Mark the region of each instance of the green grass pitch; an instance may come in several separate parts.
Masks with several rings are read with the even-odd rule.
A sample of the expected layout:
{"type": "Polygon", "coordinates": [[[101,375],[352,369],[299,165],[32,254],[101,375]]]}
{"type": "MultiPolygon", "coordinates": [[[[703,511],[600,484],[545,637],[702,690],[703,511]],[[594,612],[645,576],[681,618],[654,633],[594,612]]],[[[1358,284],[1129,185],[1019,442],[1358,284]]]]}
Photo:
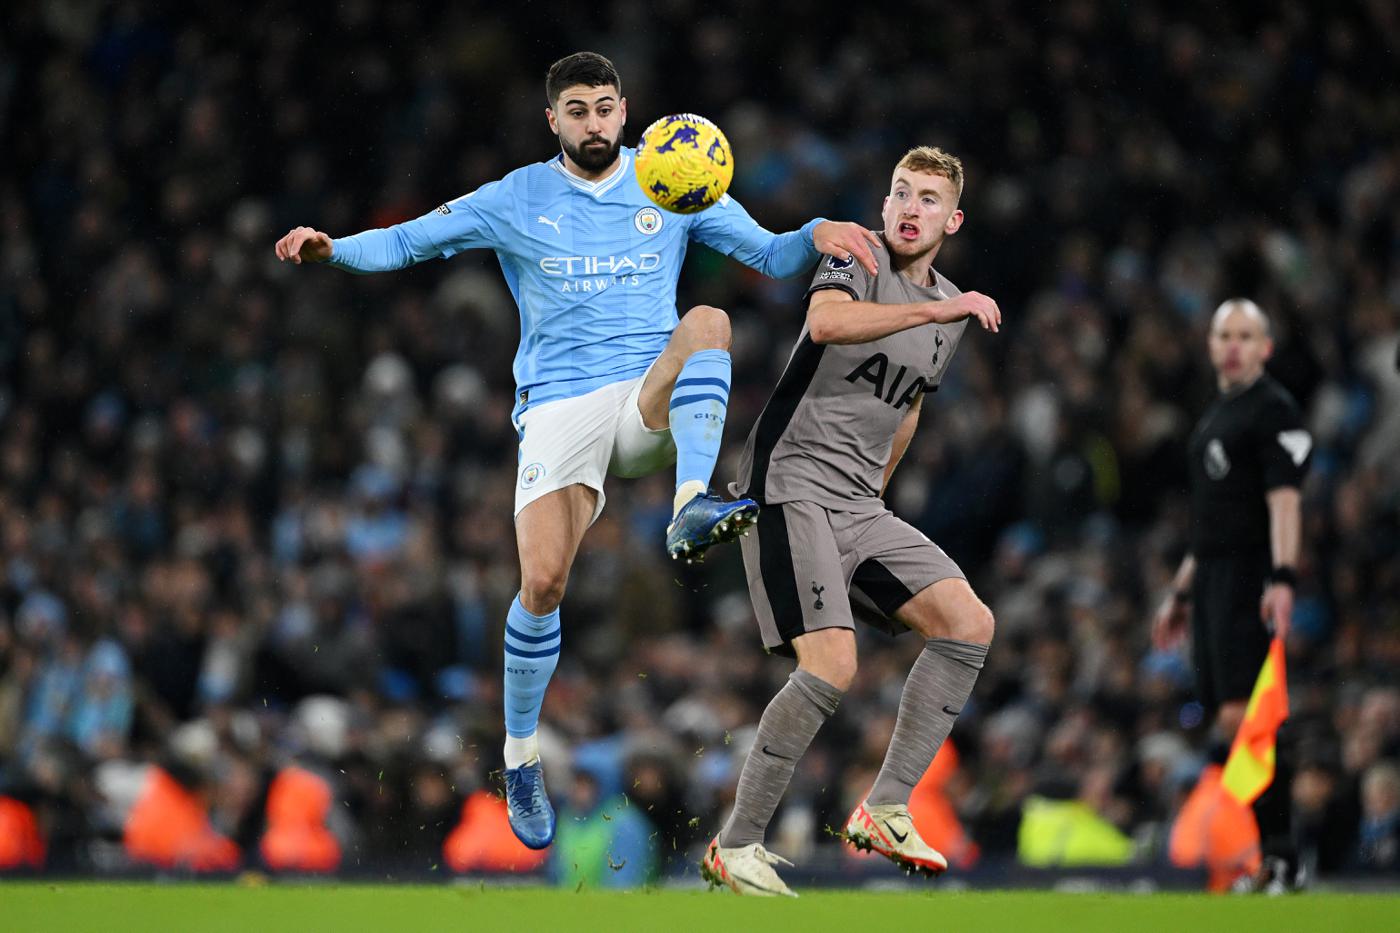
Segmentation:
{"type": "Polygon", "coordinates": [[[0,883],[0,929],[7,933],[149,931],[254,933],[348,931],[432,933],[436,931],[685,931],[801,933],[808,931],[1004,931],[1022,933],[1037,930],[1116,933],[1246,931],[1289,933],[1400,930],[1400,895],[1310,894],[1274,899],[1185,895],[1068,894],[1041,892],[975,892],[881,893],[813,891],[794,901],[739,898],[725,891],[664,890],[617,893],[481,886],[243,885],[55,883],[0,883]]]}

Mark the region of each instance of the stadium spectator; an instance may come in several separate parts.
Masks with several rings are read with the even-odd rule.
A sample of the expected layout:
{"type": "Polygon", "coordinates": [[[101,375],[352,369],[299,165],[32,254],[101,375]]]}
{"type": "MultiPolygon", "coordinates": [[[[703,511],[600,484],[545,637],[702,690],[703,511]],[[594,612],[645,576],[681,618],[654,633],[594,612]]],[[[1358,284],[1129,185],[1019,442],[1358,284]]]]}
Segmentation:
{"type": "Polygon", "coordinates": [[[1388,761],[1371,766],[1363,776],[1361,790],[1362,816],[1357,849],[1357,862],[1360,867],[1374,871],[1393,872],[1400,864],[1400,769],[1388,761]]]}
{"type": "Polygon", "coordinates": [[[561,807],[558,835],[551,851],[551,872],[557,883],[564,887],[613,888],[637,887],[653,879],[657,868],[656,833],[646,815],[621,795],[606,796],[601,794],[599,777],[594,772],[576,765],[565,801],[561,807]]]}

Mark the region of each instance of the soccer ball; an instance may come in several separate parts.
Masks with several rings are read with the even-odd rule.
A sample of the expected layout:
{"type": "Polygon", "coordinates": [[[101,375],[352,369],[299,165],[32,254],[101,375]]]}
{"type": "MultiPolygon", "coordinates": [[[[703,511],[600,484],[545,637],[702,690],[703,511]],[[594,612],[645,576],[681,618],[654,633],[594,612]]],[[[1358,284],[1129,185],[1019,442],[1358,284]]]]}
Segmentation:
{"type": "Polygon", "coordinates": [[[693,114],[679,114],[662,117],[646,129],[638,144],[636,154],[636,178],[646,196],[663,209],[679,213],[694,213],[710,207],[725,194],[733,176],[733,159],[729,143],[719,128],[706,118],[693,114]]]}

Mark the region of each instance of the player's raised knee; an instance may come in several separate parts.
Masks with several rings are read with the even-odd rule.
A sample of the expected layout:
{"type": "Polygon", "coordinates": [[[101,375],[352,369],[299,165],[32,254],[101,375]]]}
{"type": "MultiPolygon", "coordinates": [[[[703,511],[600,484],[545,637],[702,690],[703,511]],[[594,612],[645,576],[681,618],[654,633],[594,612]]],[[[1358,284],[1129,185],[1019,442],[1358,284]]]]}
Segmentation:
{"type": "Polygon", "coordinates": [[[521,603],[527,611],[538,615],[547,614],[558,607],[564,594],[568,576],[567,569],[562,567],[522,567],[521,603]]]}
{"type": "Polygon", "coordinates": [[[691,309],[684,317],[682,325],[686,330],[692,352],[708,349],[719,349],[726,350],[730,349],[732,333],[729,318],[726,312],[719,308],[706,305],[700,305],[691,309]]]}

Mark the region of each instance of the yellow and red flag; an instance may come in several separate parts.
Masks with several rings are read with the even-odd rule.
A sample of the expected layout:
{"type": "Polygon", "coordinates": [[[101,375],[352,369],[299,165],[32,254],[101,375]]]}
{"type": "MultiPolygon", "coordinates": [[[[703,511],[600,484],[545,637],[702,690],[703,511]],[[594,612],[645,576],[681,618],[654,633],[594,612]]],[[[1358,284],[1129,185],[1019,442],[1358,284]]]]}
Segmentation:
{"type": "Polygon", "coordinates": [[[1269,787],[1275,775],[1277,731],[1288,716],[1284,645],[1279,638],[1274,638],[1255,685],[1223,771],[1221,782],[1226,791],[1242,805],[1248,806],[1269,787]]]}

